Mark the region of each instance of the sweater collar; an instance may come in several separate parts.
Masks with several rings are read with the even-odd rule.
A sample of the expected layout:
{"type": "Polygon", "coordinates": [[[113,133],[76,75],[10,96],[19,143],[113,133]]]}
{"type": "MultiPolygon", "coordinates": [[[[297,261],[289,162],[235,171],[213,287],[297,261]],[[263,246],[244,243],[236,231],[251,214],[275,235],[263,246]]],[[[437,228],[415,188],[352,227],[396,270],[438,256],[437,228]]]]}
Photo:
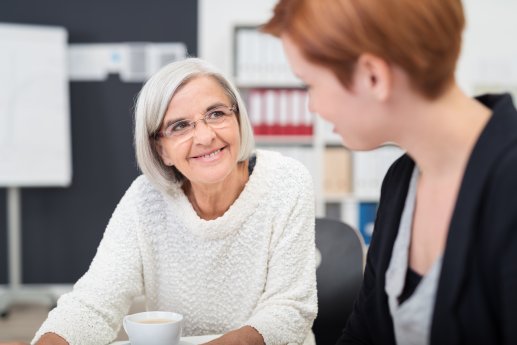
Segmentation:
{"type": "Polygon", "coordinates": [[[266,191],[264,182],[268,179],[267,156],[263,151],[257,149],[257,156],[254,169],[240,195],[223,215],[213,220],[207,220],[200,218],[179,185],[174,188],[170,194],[165,195],[169,208],[187,229],[197,236],[207,239],[218,239],[223,238],[239,230],[256,209],[264,198],[262,196],[266,191]]]}

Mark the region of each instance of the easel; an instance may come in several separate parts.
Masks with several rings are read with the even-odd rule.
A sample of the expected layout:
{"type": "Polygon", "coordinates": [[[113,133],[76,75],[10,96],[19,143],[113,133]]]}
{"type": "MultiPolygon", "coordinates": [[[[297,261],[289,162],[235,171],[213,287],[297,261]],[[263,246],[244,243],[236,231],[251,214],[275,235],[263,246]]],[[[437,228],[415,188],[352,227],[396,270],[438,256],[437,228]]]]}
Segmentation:
{"type": "Polygon", "coordinates": [[[54,307],[57,299],[50,292],[40,288],[36,288],[22,287],[22,277],[21,270],[22,266],[21,233],[21,192],[19,187],[7,187],[7,227],[8,249],[8,291],[0,295],[0,316],[3,318],[8,316],[10,309],[14,304],[22,302],[24,303],[28,302],[42,304],[46,305],[50,308],[54,307]]]}
{"type": "Polygon", "coordinates": [[[69,98],[67,64],[67,32],[65,28],[54,26],[0,23],[0,36],[2,51],[0,88],[4,107],[0,107],[0,161],[4,163],[0,165],[0,186],[6,188],[7,217],[8,284],[6,290],[0,290],[0,316],[7,316],[13,305],[21,303],[39,303],[51,307],[55,305],[56,299],[49,286],[23,284],[22,269],[22,228],[21,187],[45,187],[68,186],[71,182],[71,153],[69,119],[69,98]],[[33,124],[35,120],[51,124],[43,131],[37,126],[33,124]],[[37,111],[29,106],[35,99],[38,106],[37,111]]]}

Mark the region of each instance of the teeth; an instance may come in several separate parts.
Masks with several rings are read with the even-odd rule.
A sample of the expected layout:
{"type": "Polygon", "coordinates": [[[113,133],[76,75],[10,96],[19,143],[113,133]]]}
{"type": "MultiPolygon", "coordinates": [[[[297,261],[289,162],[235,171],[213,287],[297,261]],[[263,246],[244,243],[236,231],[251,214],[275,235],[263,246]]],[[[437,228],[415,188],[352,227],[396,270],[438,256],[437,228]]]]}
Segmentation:
{"type": "Polygon", "coordinates": [[[222,150],[220,149],[217,150],[209,154],[201,156],[204,158],[210,158],[214,156],[220,152],[222,150]]]}

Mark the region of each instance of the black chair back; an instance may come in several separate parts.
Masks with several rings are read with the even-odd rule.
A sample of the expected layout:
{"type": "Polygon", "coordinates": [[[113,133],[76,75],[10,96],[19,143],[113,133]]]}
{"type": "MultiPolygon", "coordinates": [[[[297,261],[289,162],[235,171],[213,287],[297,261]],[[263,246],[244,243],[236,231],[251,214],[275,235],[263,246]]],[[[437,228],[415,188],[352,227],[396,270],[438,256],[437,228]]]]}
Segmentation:
{"type": "Polygon", "coordinates": [[[319,311],[313,327],[317,345],[334,345],[340,336],[351,312],[362,281],[364,257],[363,243],[358,232],[349,225],[339,221],[325,218],[316,218],[316,245],[321,255],[321,262],[316,271],[317,277],[318,301],[319,311]]]}

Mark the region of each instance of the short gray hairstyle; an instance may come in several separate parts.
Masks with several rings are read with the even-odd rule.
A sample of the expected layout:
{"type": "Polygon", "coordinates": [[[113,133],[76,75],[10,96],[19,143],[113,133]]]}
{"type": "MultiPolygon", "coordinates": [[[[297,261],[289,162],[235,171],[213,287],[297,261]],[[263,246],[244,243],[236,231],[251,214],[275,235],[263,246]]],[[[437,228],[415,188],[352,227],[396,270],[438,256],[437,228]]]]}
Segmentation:
{"type": "Polygon", "coordinates": [[[134,134],[136,157],[139,168],[155,186],[166,192],[171,188],[172,184],[183,181],[184,177],[175,167],[171,167],[164,164],[157,150],[154,135],[161,127],[165,113],[172,98],[178,89],[194,78],[200,76],[210,76],[219,83],[237,109],[236,113],[240,130],[240,151],[238,157],[238,162],[248,160],[255,148],[253,133],[245,105],[236,87],[214,67],[202,59],[196,58],[187,58],[187,59],[171,63],[163,67],[147,81],[139,93],[135,107],[135,130],[134,134]]]}

